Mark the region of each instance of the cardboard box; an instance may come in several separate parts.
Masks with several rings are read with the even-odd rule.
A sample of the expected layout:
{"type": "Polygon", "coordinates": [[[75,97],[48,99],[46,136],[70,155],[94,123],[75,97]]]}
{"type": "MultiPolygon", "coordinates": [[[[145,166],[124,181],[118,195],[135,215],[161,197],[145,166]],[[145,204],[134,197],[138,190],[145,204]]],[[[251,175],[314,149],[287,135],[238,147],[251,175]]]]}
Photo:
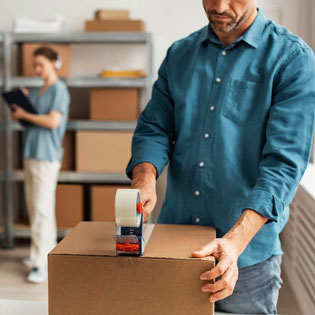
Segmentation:
{"type": "Polygon", "coordinates": [[[32,60],[33,56],[33,52],[40,47],[49,47],[56,51],[60,58],[62,64],[60,69],[57,70],[58,75],[62,77],[70,77],[70,45],[65,44],[35,43],[26,43],[22,45],[21,55],[22,59],[22,76],[35,76],[33,69],[33,64],[32,60]]]}
{"type": "Polygon", "coordinates": [[[124,121],[136,121],[138,117],[139,111],[139,93],[138,89],[131,88],[129,89],[118,89],[90,89],[90,119],[95,120],[101,120],[124,121]]]}
{"type": "Polygon", "coordinates": [[[114,223],[98,222],[82,222],[77,226],[48,254],[49,315],[105,315],[124,315],[157,315],[161,314],[182,315],[209,315],[214,314],[214,305],[208,301],[209,294],[201,292],[201,287],[205,282],[200,280],[200,274],[213,268],[215,260],[212,256],[203,259],[191,258],[191,253],[215,238],[215,230],[209,227],[201,226],[155,225],[146,247],[144,255],[140,257],[132,256],[116,256],[114,235],[115,227],[114,223]]]}
{"type": "Polygon", "coordinates": [[[95,12],[95,19],[98,20],[117,19],[129,19],[129,10],[120,10],[104,9],[100,9],[96,11],[95,12]]]}
{"type": "Polygon", "coordinates": [[[75,168],[75,136],[73,132],[66,132],[63,142],[63,148],[64,150],[61,168],[62,171],[67,171],[74,170],[75,168]]]}
{"type": "Polygon", "coordinates": [[[123,32],[127,31],[140,32],[144,32],[145,30],[145,25],[144,21],[140,20],[118,19],[117,20],[111,19],[113,20],[89,20],[85,22],[85,31],[119,31],[123,32]]]}
{"type": "Polygon", "coordinates": [[[92,186],[91,191],[91,217],[92,221],[96,221],[113,222],[115,221],[115,198],[116,190],[122,188],[130,188],[130,186],[105,185],[107,186],[92,186]]]}
{"type": "Polygon", "coordinates": [[[76,133],[76,170],[79,171],[101,172],[124,173],[126,167],[131,155],[131,144],[133,132],[107,132],[91,131],[82,131],[76,133]]]}
{"type": "Polygon", "coordinates": [[[83,220],[83,189],[83,185],[58,185],[56,193],[56,219],[58,228],[66,228],[73,227],[83,220]]]}

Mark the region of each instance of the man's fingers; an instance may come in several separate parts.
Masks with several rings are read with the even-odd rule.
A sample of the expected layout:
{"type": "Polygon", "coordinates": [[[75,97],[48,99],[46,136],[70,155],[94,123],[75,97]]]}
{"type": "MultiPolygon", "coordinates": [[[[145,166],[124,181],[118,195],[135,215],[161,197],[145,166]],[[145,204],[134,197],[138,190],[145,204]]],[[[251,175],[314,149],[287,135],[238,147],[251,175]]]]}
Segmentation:
{"type": "Polygon", "coordinates": [[[220,291],[210,295],[209,300],[211,302],[216,302],[216,301],[224,299],[231,295],[232,295],[233,291],[233,290],[226,288],[228,289],[224,289],[220,291]]]}
{"type": "Polygon", "coordinates": [[[202,247],[196,251],[195,251],[192,253],[192,257],[198,258],[202,258],[211,255],[217,248],[217,244],[213,242],[210,242],[210,243],[202,247]]]}
{"type": "Polygon", "coordinates": [[[144,222],[146,222],[149,216],[152,212],[154,210],[155,204],[155,203],[150,200],[149,200],[143,205],[144,211],[144,222]]]}
{"type": "Polygon", "coordinates": [[[223,275],[229,267],[230,266],[232,265],[232,260],[227,256],[222,256],[219,261],[218,263],[213,269],[202,274],[201,273],[200,279],[203,280],[211,280],[223,275]]]}
{"type": "Polygon", "coordinates": [[[237,279],[238,277],[237,271],[230,267],[226,271],[223,275],[221,279],[213,284],[209,283],[202,286],[202,291],[205,292],[215,293],[224,289],[230,289],[234,290],[234,289],[236,282],[234,279],[237,279]]]}

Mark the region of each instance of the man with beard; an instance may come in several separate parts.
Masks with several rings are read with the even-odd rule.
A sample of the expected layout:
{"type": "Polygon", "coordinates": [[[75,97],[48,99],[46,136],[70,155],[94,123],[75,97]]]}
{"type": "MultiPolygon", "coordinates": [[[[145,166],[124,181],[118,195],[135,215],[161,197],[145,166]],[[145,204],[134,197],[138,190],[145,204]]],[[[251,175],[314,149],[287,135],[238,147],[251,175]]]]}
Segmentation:
{"type": "Polygon", "coordinates": [[[315,65],[313,52],[302,40],[285,28],[265,18],[257,6],[257,0],[202,0],[209,20],[209,25],[185,38],[174,43],[169,49],[159,71],[159,76],[154,85],[151,101],[140,116],[133,139],[132,156],[127,167],[127,174],[132,180],[132,186],[141,190],[146,220],[156,204],[156,179],[169,162],[166,195],[158,223],[207,225],[216,227],[218,238],[192,253],[193,257],[215,256],[218,261],[216,267],[200,276],[201,280],[219,279],[215,284],[204,284],[201,291],[210,293],[209,301],[216,302],[216,310],[225,312],[255,314],[276,314],[278,294],[281,285],[280,270],[282,252],[279,236],[289,217],[289,207],[309,160],[315,119],[315,65]]]}

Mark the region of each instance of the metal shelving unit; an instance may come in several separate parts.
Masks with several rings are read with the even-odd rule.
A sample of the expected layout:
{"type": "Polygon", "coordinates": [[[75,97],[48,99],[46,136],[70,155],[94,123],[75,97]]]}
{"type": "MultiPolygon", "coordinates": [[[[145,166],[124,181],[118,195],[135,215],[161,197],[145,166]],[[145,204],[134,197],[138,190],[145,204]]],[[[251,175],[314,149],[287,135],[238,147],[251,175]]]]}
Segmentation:
{"type": "MultiPolygon", "coordinates": [[[[94,172],[85,172],[67,171],[63,171],[59,173],[58,182],[61,183],[70,183],[85,184],[83,183],[100,184],[104,183],[109,184],[129,184],[130,181],[125,174],[108,173],[94,172]]],[[[23,182],[25,177],[23,170],[15,170],[11,175],[10,180],[19,182],[23,182]]]]}
{"type": "MultiPolygon", "coordinates": [[[[137,78],[133,79],[123,78],[114,78],[80,77],[74,78],[68,78],[64,79],[68,87],[86,87],[84,88],[93,87],[119,87],[124,88],[122,87],[144,88],[147,86],[147,82],[146,78],[137,78]]],[[[37,87],[42,86],[43,82],[40,78],[27,77],[12,77],[10,80],[10,86],[13,88],[23,86],[33,87],[37,87]]]]}
{"type": "MultiPolygon", "coordinates": [[[[67,130],[70,131],[79,131],[77,130],[86,131],[133,131],[136,126],[136,122],[130,121],[131,122],[100,121],[78,120],[70,120],[67,124],[67,130]]],[[[22,131],[23,127],[18,123],[14,121],[9,126],[10,130],[15,131],[22,131]]],[[[4,131],[4,124],[0,122],[0,131],[4,131]]]]}
{"type": "MultiPolygon", "coordinates": [[[[40,34],[18,34],[8,33],[0,34],[0,42],[3,47],[3,69],[4,73],[3,78],[0,83],[6,91],[19,86],[36,87],[41,86],[43,82],[41,79],[30,77],[20,77],[12,76],[11,65],[12,48],[13,44],[30,43],[98,44],[143,44],[147,49],[147,76],[143,78],[110,78],[88,77],[72,77],[64,79],[68,87],[80,88],[103,87],[122,87],[137,88],[141,89],[140,106],[140,111],[144,108],[151,94],[153,61],[153,56],[152,38],[151,34],[142,32],[88,32],[80,33],[74,32],[70,33],[40,34]]],[[[4,200],[2,201],[5,214],[5,224],[3,232],[3,245],[8,248],[13,247],[14,237],[21,236],[25,237],[30,235],[29,228],[25,225],[21,225],[15,226],[13,220],[13,195],[12,184],[15,182],[24,182],[24,174],[23,170],[14,170],[12,163],[14,153],[12,147],[12,132],[23,130],[22,126],[12,120],[8,109],[4,116],[4,121],[0,123],[0,131],[4,137],[4,172],[0,173],[0,183],[4,183],[4,200]]],[[[124,174],[98,173],[68,171],[61,171],[58,180],[61,183],[96,184],[127,184],[131,182],[124,174]]],[[[67,126],[67,130],[74,131],[82,130],[105,131],[133,131],[137,122],[126,122],[70,120],[67,126]]],[[[61,230],[58,235],[63,235],[67,230],[61,230]]]]}

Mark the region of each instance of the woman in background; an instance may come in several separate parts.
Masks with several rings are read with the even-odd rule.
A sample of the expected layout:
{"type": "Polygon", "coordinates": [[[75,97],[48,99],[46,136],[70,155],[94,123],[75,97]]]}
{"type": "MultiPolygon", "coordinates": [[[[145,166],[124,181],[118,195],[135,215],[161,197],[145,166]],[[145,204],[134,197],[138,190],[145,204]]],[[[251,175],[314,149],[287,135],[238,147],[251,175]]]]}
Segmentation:
{"type": "Polygon", "coordinates": [[[33,124],[26,127],[24,134],[24,143],[23,152],[25,176],[24,189],[27,209],[30,221],[31,229],[31,240],[30,257],[23,261],[26,266],[30,268],[27,280],[34,283],[43,283],[47,278],[47,253],[56,245],[57,239],[57,232],[55,214],[55,195],[58,175],[63,154],[62,142],[66,128],[67,118],[70,101],[69,93],[65,83],[58,79],[56,69],[58,66],[58,56],[56,52],[50,48],[46,47],[41,47],[34,51],[33,58],[33,66],[35,74],[44,80],[44,85],[40,88],[34,88],[29,91],[23,88],[22,91],[29,96],[30,101],[37,110],[38,114],[32,114],[25,111],[16,105],[12,114],[12,118],[18,120],[27,120],[33,124]]]}

